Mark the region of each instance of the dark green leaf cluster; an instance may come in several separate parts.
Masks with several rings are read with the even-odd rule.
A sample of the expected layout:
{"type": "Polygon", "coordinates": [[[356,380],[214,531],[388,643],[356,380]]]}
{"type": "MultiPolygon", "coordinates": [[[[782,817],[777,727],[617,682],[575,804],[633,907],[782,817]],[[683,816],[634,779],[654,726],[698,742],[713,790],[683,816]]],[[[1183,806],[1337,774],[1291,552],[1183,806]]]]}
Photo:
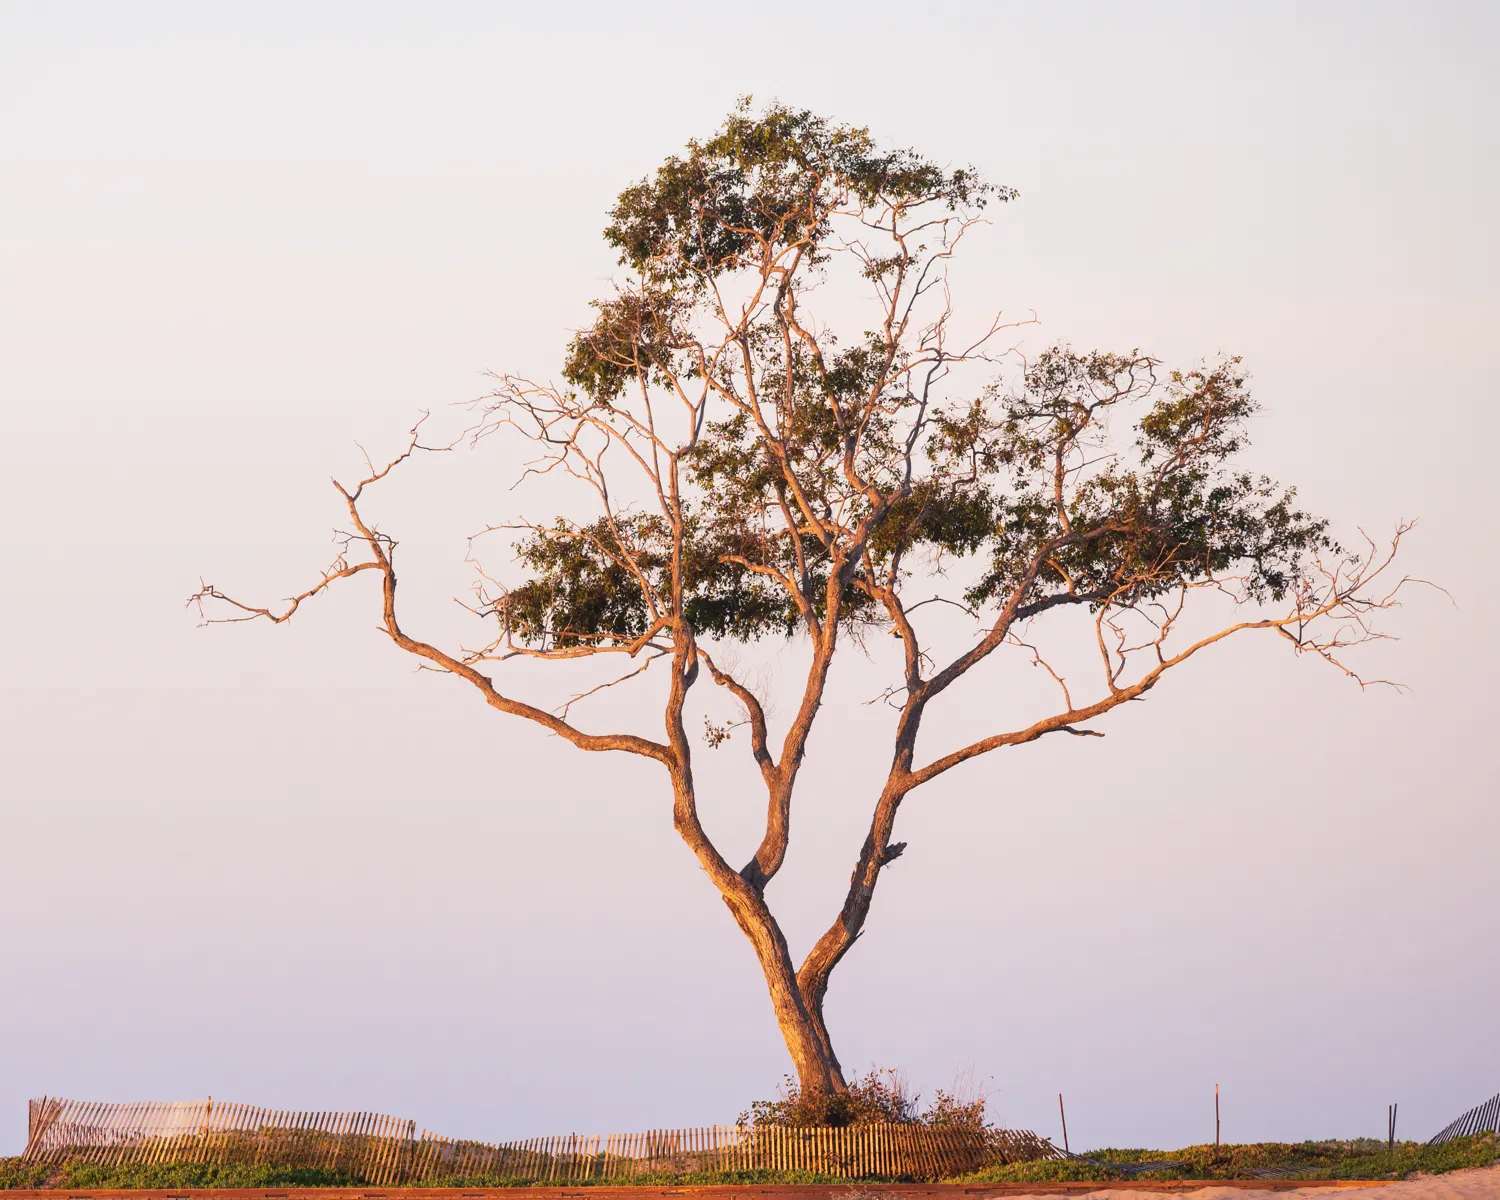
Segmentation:
{"type": "MultiPolygon", "coordinates": [[[[517,545],[518,556],[534,577],[509,592],[502,605],[510,630],[523,642],[552,649],[633,643],[652,628],[659,614],[670,611],[673,576],[672,536],[667,522],[652,514],[631,514],[580,526],[558,519],[552,528],[536,530],[517,545]]],[[[684,615],[696,631],[719,636],[734,636],[748,629],[792,633],[797,611],[783,590],[740,565],[720,561],[733,546],[697,536],[697,523],[689,521],[680,568],[684,615]]]]}
{"type": "Polygon", "coordinates": [[[1006,400],[995,437],[985,443],[984,456],[1009,473],[1011,487],[998,503],[988,571],[967,593],[975,605],[1010,594],[1044,566],[1030,586],[1036,597],[1065,593],[1122,604],[1158,597],[1184,584],[1236,573],[1248,598],[1280,600],[1301,581],[1308,553],[1333,548],[1325,522],[1297,508],[1294,491],[1235,467],[1231,459],[1246,444],[1245,424],[1256,409],[1237,359],[1210,369],[1173,374],[1135,425],[1135,465],[1110,452],[1102,434],[1111,408],[1142,397],[1144,377],[1155,365],[1140,356],[1080,355],[1053,349],[1028,370],[1023,394],[1006,400]],[[1106,459],[1100,470],[1072,472],[1068,454],[1093,452],[1106,459]],[[1064,469],[1059,503],[1059,460],[1064,469]]]}
{"type": "Polygon", "coordinates": [[[604,235],[622,261],[647,280],[699,288],[712,277],[797,244],[816,252],[836,209],[853,199],[865,206],[901,206],[937,200],[951,206],[982,206],[990,197],[1008,198],[1014,193],[985,184],[969,169],[946,170],[909,150],[881,151],[866,129],[835,124],[808,111],[773,105],[756,115],[746,99],[713,138],[689,143],[685,157],[670,157],[655,174],[622,192],[604,235]]]}
{"type": "Polygon", "coordinates": [[[598,401],[607,403],[616,399],[633,378],[648,384],[663,385],[673,373],[681,371],[680,352],[691,342],[681,329],[684,302],[662,289],[645,288],[591,304],[597,315],[593,326],[575,336],[568,349],[563,371],[564,379],[598,401]]]}

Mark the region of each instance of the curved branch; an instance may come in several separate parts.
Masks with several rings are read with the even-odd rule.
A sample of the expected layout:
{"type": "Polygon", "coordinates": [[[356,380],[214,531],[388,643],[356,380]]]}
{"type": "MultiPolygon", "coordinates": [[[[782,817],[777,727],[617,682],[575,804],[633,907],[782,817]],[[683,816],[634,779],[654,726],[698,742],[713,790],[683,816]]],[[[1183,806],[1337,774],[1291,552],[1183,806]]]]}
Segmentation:
{"type": "Polygon", "coordinates": [[[672,769],[676,758],[667,746],[632,734],[588,734],[561,717],[501,693],[492,680],[469,663],[407,634],[399,623],[396,610],[397,577],[393,564],[394,541],[366,524],[357,505],[365,487],[379,481],[415,449],[415,441],[408,451],[350,489],[335,481],[334,486],[345,501],[351,519],[359,534],[349,540],[364,542],[372,559],[327,573],[319,583],[293,599],[289,608],[281,613],[242,603],[207,585],[188,602],[211,600],[223,602],[246,614],[229,620],[267,619],[278,624],[291,619],[301,601],[323,591],[335,581],[371,569],[382,575],[382,629],[397,647],[446,672],[461,677],[477,689],[491,708],[535,722],[583,750],[629,752],[658,761],[672,769]]]}

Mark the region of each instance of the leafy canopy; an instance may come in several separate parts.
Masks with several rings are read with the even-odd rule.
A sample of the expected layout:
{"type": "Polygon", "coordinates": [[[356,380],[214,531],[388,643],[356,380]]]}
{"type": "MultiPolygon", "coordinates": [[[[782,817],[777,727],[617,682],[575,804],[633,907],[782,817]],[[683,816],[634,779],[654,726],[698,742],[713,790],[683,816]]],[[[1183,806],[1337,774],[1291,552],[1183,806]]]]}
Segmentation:
{"type": "Polygon", "coordinates": [[[562,465],[598,490],[603,514],[594,522],[529,526],[517,549],[531,576],[496,604],[511,637],[543,649],[631,645],[678,620],[714,637],[748,640],[825,624],[878,625],[898,619],[902,586],[937,565],[968,564],[958,595],[967,606],[1134,605],[1184,586],[1233,575],[1243,598],[1279,600],[1302,585],[1304,557],[1328,544],[1325,522],[1299,510],[1293,493],[1237,464],[1255,408],[1239,359],[1169,372],[1148,356],[1050,349],[1019,366],[992,349],[1006,327],[997,322],[956,346],[946,276],[949,260],[987,205],[1016,194],[906,150],[881,150],[866,131],[775,104],[758,114],[744,101],[719,132],[621,193],[604,234],[628,275],[568,347],[562,391],[506,378],[491,410],[531,424],[554,466],[562,465]],[[628,504],[603,470],[606,449],[635,467],[646,488],[628,504]],[[840,335],[826,317],[854,308],[835,285],[861,297],[864,329],[840,335]]]}

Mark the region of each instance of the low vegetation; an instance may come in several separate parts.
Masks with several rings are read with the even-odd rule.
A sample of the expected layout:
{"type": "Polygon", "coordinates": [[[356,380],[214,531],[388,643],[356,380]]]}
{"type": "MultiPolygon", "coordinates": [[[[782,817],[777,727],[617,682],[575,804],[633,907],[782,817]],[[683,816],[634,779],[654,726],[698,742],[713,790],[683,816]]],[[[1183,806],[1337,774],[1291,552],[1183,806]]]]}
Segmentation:
{"type": "Polygon", "coordinates": [[[995,1167],[964,1177],[962,1182],[1009,1182],[1116,1181],[1131,1178],[1166,1180],[1187,1179],[1295,1178],[1300,1179],[1403,1179],[1415,1173],[1434,1174],[1465,1168],[1490,1166],[1500,1160],[1500,1145],[1492,1133],[1476,1137],[1460,1138],[1438,1145],[1403,1141],[1388,1151],[1386,1142],[1375,1139],[1193,1146],[1169,1151],[1106,1148],[1073,1158],[1018,1163],[995,1167]]]}
{"type": "Polygon", "coordinates": [[[795,1077],[785,1076],[777,1099],[756,1101],[739,1118],[739,1125],[799,1127],[826,1126],[840,1127],[876,1124],[922,1125],[937,1128],[962,1128],[979,1130],[985,1128],[985,1100],[971,1079],[956,1085],[956,1096],[937,1088],[933,1102],[923,1110],[920,1094],[912,1092],[903,1071],[892,1068],[875,1068],[836,1094],[805,1091],[795,1077]]]}
{"type": "MultiPolygon", "coordinates": [[[[1391,1151],[1378,1139],[1188,1147],[1170,1151],[1107,1148],[1073,1158],[1019,1163],[987,1169],[955,1181],[964,1183],[1090,1181],[1271,1178],[1324,1179],[1401,1179],[1417,1173],[1434,1174],[1500,1163],[1500,1144],[1492,1133],[1434,1145],[1400,1142],[1391,1151]]],[[[166,1164],[107,1167],[89,1164],[27,1166],[16,1159],[0,1159],[0,1189],[37,1188],[175,1188],[367,1186],[370,1181],[335,1170],[270,1166],[166,1164]]],[[[848,1184],[848,1180],[806,1172],[742,1171],[639,1175],[627,1180],[607,1181],[609,1185],[848,1184]]],[[[425,1185],[443,1187],[519,1186],[546,1181],[457,1176],[431,1179],[425,1185]]]]}
{"type": "Polygon", "coordinates": [[[0,1189],[53,1188],[71,1190],[91,1188],[239,1188],[361,1186],[370,1182],[362,1177],[336,1170],[265,1165],[209,1164],[174,1163],[105,1165],[72,1163],[54,1164],[23,1164],[19,1158],[0,1158],[0,1189]]]}

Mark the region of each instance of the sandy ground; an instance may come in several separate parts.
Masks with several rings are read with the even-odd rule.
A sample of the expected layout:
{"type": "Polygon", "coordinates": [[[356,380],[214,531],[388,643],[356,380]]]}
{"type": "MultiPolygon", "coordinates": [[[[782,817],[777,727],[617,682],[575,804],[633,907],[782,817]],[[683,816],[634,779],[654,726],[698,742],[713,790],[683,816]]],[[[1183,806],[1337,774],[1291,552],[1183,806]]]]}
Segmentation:
{"type": "MultiPolygon", "coordinates": [[[[1314,1187],[1271,1193],[1260,1193],[1239,1189],[1211,1187],[1180,1194],[1198,1200],[1252,1200],[1257,1196],[1273,1197],[1277,1200],[1332,1200],[1337,1196],[1349,1200],[1500,1200],[1500,1165],[1422,1177],[1377,1188],[1335,1189],[1314,1187]]],[[[1085,1195],[1091,1200],[1142,1200],[1146,1194],[1120,1189],[1102,1189],[1085,1195]]],[[[1024,1200],[1021,1196],[1008,1200],[1024,1200]]]]}

